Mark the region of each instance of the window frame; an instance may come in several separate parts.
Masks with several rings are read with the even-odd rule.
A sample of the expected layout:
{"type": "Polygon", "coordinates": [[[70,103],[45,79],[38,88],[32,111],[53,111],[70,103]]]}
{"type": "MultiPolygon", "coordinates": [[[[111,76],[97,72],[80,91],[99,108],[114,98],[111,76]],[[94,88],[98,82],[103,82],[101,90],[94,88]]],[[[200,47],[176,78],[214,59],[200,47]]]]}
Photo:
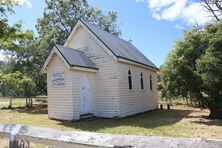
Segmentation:
{"type": "Polygon", "coordinates": [[[141,71],[140,76],[140,89],[143,90],[144,90],[144,84],[143,73],[141,71]]]}
{"type": "Polygon", "coordinates": [[[129,68],[128,73],[128,88],[129,90],[133,90],[132,76],[131,70],[129,68]]]}
{"type": "Polygon", "coordinates": [[[153,89],[153,83],[152,76],[151,73],[149,79],[150,88],[151,92],[153,89]]]}

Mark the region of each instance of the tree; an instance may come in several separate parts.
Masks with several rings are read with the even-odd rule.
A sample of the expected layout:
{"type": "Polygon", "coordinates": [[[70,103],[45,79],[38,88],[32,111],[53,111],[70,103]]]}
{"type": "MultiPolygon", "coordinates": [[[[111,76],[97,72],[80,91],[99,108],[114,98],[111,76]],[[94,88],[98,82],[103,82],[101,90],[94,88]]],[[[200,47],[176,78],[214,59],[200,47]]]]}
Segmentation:
{"type": "Polygon", "coordinates": [[[87,0],[65,0],[67,1],[61,0],[46,0],[46,4],[47,6],[44,12],[44,14],[43,18],[38,19],[37,28],[38,31],[40,36],[42,37],[50,32],[50,31],[55,30],[57,31],[54,37],[54,40],[58,43],[59,43],[63,44],[79,19],[84,19],[84,20],[89,22],[94,23],[103,29],[115,35],[119,35],[120,33],[117,26],[116,21],[117,17],[117,13],[112,11],[110,12],[106,15],[102,13],[102,11],[98,8],[90,7],[88,4],[87,0]]]}
{"type": "Polygon", "coordinates": [[[9,98],[10,103],[9,104],[9,108],[12,108],[12,99],[15,97],[19,96],[20,92],[20,87],[19,83],[23,76],[22,75],[20,72],[14,72],[16,73],[3,74],[5,73],[0,73],[0,81],[1,89],[5,96],[8,96],[9,98]]]}
{"type": "Polygon", "coordinates": [[[22,23],[22,22],[15,23],[14,25],[10,26],[8,23],[8,14],[11,15],[14,13],[13,8],[15,6],[18,4],[16,1],[10,0],[3,0],[1,1],[0,2],[0,49],[7,50],[17,51],[18,50],[23,46],[25,42],[30,41],[30,37],[32,37],[32,32],[30,31],[24,31],[21,29],[22,23]]]}
{"type": "Polygon", "coordinates": [[[1,92],[2,92],[4,96],[6,96],[10,98],[10,103],[9,108],[12,108],[12,99],[15,97],[25,97],[26,99],[26,105],[27,107],[31,107],[32,105],[32,99],[35,95],[36,97],[35,84],[32,79],[28,77],[23,75],[22,73],[17,71],[18,72],[12,73],[7,73],[0,72],[0,86],[1,92]]]}
{"type": "Polygon", "coordinates": [[[210,109],[210,117],[215,118],[222,118],[222,113],[220,112],[222,108],[222,49],[221,51],[222,43],[222,23],[217,23],[215,24],[211,24],[206,26],[203,32],[197,29],[193,29],[185,32],[183,39],[176,42],[175,48],[169,55],[161,70],[161,81],[166,91],[170,97],[188,97],[199,101],[202,107],[206,107],[210,109]]]}
{"type": "Polygon", "coordinates": [[[36,95],[35,92],[36,94],[35,87],[35,83],[33,83],[32,79],[25,76],[23,76],[23,77],[20,81],[19,86],[20,84],[20,89],[22,96],[26,98],[26,107],[32,107],[32,101],[33,103],[32,98],[36,95]]]}
{"type": "Polygon", "coordinates": [[[208,47],[203,55],[198,59],[196,64],[197,70],[198,73],[202,81],[202,92],[206,95],[205,100],[205,104],[208,106],[211,111],[210,116],[213,117],[217,118],[221,118],[222,114],[221,110],[222,108],[222,48],[221,50],[222,44],[222,24],[217,24],[213,26],[207,26],[208,34],[207,39],[208,37],[208,47]]]}

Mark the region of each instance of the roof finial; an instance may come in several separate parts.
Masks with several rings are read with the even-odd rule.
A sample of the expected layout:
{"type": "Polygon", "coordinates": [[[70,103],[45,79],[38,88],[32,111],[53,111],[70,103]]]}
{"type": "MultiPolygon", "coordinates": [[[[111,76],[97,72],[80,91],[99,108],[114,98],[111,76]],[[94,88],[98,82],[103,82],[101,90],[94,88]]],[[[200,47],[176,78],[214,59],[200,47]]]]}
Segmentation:
{"type": "Polygon", "coordinates": [[[131,43],[134,41],[130,38],[129,41],[131,43]]]}

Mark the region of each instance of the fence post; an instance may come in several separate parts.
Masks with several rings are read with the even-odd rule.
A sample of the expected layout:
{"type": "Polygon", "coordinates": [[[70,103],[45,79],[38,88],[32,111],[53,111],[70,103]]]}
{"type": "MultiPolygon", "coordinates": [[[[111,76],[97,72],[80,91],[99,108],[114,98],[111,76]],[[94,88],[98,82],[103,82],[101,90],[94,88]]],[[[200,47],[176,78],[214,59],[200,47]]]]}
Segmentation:
{"type": "Polygon", "coordinates": [[[10,133],[9,138],[9,148],[16,148],[17,143],[16,142],[16,136],[18,132],[19,132],[22,127],[21,125],[16,125],[12,130],[10,133]]]}
{"type": "Polygon", "coordinates": [[[17,139],[16,142],[17,146],[16,144],[17,147],[15,148],[30,148],[30,144],[29,141],[28,141],[21,139],[17,139]]]}
{"type": "Polygon", "coordinates": [[[11,135],[10,133],[9,142],[9,148],[16,148],[16,135],[11,135]]]}

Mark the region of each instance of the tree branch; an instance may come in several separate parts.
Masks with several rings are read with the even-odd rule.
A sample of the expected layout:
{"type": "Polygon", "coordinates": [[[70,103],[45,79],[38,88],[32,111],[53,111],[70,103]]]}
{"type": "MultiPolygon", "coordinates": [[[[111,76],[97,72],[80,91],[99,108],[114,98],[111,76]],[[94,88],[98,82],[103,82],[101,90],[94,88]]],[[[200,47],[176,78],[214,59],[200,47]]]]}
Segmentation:
{"type": "Polygon", "coordinates": [[[218,18],[218,16],[215,14],[215,11],[210,4],[210,1],[207,0],[202,0],[203,3],[200,3],[205,8],[213,14],[214,17],[217,21],[222,21],[218,18]],[[205,3],[203,4],[203,3],[205,3]],[[204,5],[204,4],[206,4],[204,5]]]}
{"type": "Polygon", "coordinates": [[[61,24],[64,28],[67,33],[69,34],[70,32],[67,28],[62,20],[61,15],[59,14],[57,5],[54,5],[56,9],[54,9],[56,13],[59,17],[59,20],[61,24]]]}

